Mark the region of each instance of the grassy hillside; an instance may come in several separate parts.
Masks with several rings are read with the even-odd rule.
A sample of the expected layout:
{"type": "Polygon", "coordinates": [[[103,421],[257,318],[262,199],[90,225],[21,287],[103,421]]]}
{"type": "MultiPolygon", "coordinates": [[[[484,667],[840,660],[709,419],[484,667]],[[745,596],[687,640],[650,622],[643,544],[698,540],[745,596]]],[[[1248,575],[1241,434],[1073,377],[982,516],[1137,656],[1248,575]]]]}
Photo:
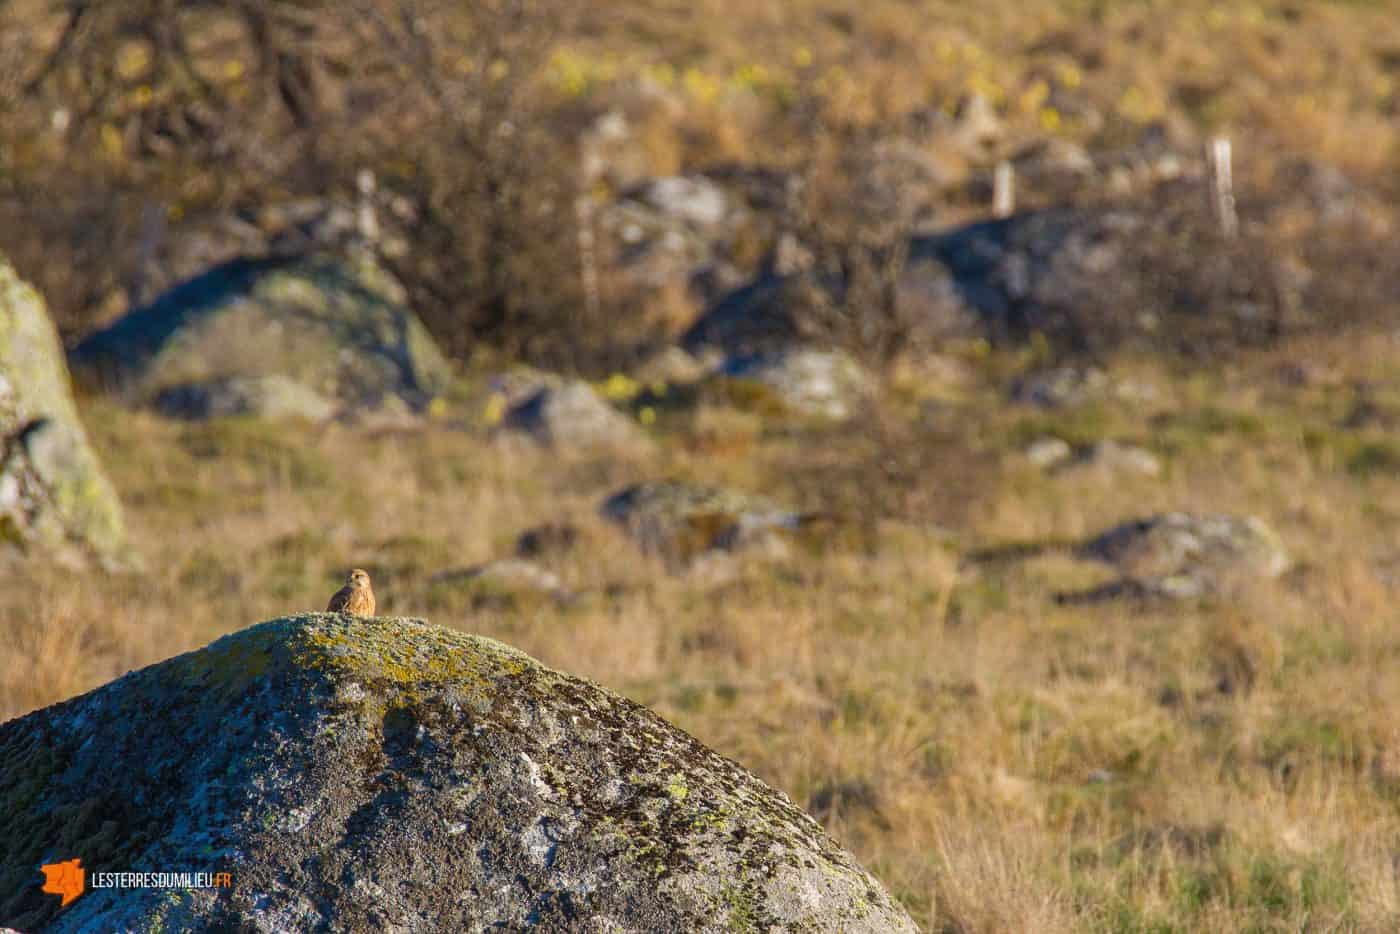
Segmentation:
{"type": "Polygon", "coordinates": [[[1005,403],[1005,379],[1025,361],[1001,356],[945,359],[939,374],[906,374],[875,428],[835,428],[768,419],[715,403],[656,419],[652,449],[619,456],[552,453],[488,434],[489,403],[470,379],[432,426],[413,430],[275,427],[236,420],[187,425],[90,402],[87,415],[149,562],[147,576],[110,578],[32,567],[0,603],[0,717],[23,713],[268,616],[320,607],[352,564],[371,570],[382,608],[501,638],[559,667],[592,677],[651,706],[788,792],[854,850],[931,931],[1390,930],[1400,921],[1400,894],[1393,871],[1400,785],[1396,512],[1400,484],[1400,387],[1393,339],[1300,346],[1213,373],[1175,371],[1149,361],[1120,363],[1109,377],[1151,389],[1150,403],[1106,401],[1055,413],[1005,403]],[[1124,519],[1173,509],[1258,515],[1279,531],[1297,564],[1282,580],[1186,603],[1058,605],[1052,596],[1111,578],[1106,568],[1054,554],[1020,563],[968,565],[966,556],[993,545],[1075,539],[1124,519]],[[602,498],[629,482],[673,476],[766,493],[797,508],[889,515],[859,535],[829,535],[775,559],[747,554],[677,573],[648,558],[596,513],[602,498]],[[509,555],[519,532],[547,521],[576,523],[584,543],[546,562],[575,596],[569,603],[460,588],[433,575],[509,555]],[[1026,462],[1026,444],[1045,435],[1080,442],[1107,437],[1146,445],[1165,465],[1161,477],[1083,468],[1046,474],[1026,462]]]}
{"type": "MultiPolygon", "coordinates": [[[[1250,192],[1277,189],[1279,164],[1306,158],[1395,199],[1400,169],[1400,9],[1393,0],[1238,4],[1053,0],[909,3],[905,0],[764,2],[639,0],[580,8],[557,0],[499,0],[467,9],[450,3],[418,4],[424,28],[418,40],[398,28],[393,0],[361,0],[353,7],[279,2],[248,22],[236,4],[190,3],[164,32],[159,4],[98,3],[67,42],[60,7],[35,0],[10,0],[0,12],[0,248],[49,297],[62,332],[71,340],[192,270],[167,248],[171,236],[209,240],[211,253],[226,257],[307,199],[352,199],[361,170],[374,169],[384,192],[408,207],[398,268],[444,344],[510,322],[494,343],[527,347],[577,304],[571,213],[561,206],[580,181],[587,126],[610,109],[628,114],[630,176],[719,169],[794,170],[832,146],[870,157],[877,143],[911,147],[951,179],[937,198],[945,223],[988,212],[987,174],[996,160],[1050,139],[1082,144],[1100,161],[1132,164],[1142,140],[1155,134],[1192,161],[1213,133],[1234,139],[1239,183],[1250,192]],[[973,95],[986,102],[1005,133],[983,152],[952,151],[937,139],[939,121],[973,95]]],[[[770,244],[760,228],[731,248],[750,267],[770,244]]],[[[606,307],[611,323],[645,316],[624,296],[606,307]]],[[[1054,200],[1028,175],[1023,205],[1054,200]]]]}
{"type": "MultiPolygon", "coordinates": [[[[223,221],[258,245],[302,201],[354,205],[358,173],[372,168],[412,301],[459,365],[454,388],[420,421],[280,425],[239,418],[186,423],[87,397],[83,416],[122,500],[146,573],[104,577],[29,563],[0,593],[0,718],[22,714],[262,619],[322,607],[351,566],[370,570],[382,609],[490,635],[645,703],[790,794],[868,866],[931,932],[1394,931],[1400,923],[1400,332],[1394,236],[1400,177],[1400,1],[1162,0],[636,0],[567,6],[576,16],[531,25],[510,55],[455,17],[519,4],[422,3],[443,43],[427,69],[334,4],[286,19],[316,69],[324,112],[297,123],[297,67],[269,83],[239,26],[189,2],[199,81],[154,73],[149,49],[89,61],[118,90],[98,95],[74,63],[40,72],[61,33],[58,7],[35,0],[0,0],[0,250],[47,293],[66,338],[74,341],[204,255],[186,244],[229,248],[223,221]],[[1204,202],[1197,188],[1114,187],[1113,161],[1130,177],[1144,138],[1194,160],[1215,133],[1234,140],[1246,233],[1229,248],[1214,231],[1163,225],[1133,258],[1156,271],[1151,300],[1205,295],[1223,306],[1268,307],[1237,287],[1310,298],[1290,312],[1316,335],[1304,342],[1285,329],[1193,358],[1151,351],[1183,338],[1174,329],[1101,358],[1111,390],[1074,407],[1042,408],[1009,400],[1017,377],[1056,361],[1042,332],[1017,345],[965,339],[926,357],[895,354],[879,402],[848,425],[810,423],[744,407],[745,399],[660,393],[652,406],[619,404],[655,442],[621,452],[550,451],[496,432],[503,405],[485,389],[490,370],[516,356],[589,347],[595,377],[628,355],[612,346],[661,320],[671,338],[700,310],[685,268],[651,292],[615,290],[605,265],[601,307],[584,315],[577,217],[617,206],[626,184],[585,172],[581,141],[605,114],[625,113],[630,179],[695,172],[759,187],[836,146],[867,156],[882,142],[907,143],[952,178],[933,198],[937,225],[987,217],[991,166],[1037,142],[1072,141],[1105,163],[1071,200],[1123,202],[1144,218],[1204,202]],[[1276,531],[1294,560],[1287,574],[1193,599],[1062,599],[1112,582],[1116,574],[1066,547],[1125,520],[1173,511],[1258,517],[1276,531]],[[597,512],[604,498],[632,483],[669,477],[761,494],[826,522],[778,554],[750,551],[678,568],[645,554],[597,512]],[[511,555],[521,532],[550,523],[575,526],[579,543],[537,560],[560,578],[567,599],[443,574],[511,555]],[[954,113],[972,97],[986,101],[1003,132],[982,151],[943,148],[954,113]],[[1103,440],[1137,445],[1160,462],[1157,472],[1074,462],[1103,440]],[[1334,203],[1365,222],[1316,223],[1329,206],[1294,178],[1356,186],[1334,203]],[[1070,464],[1044,470],[1027,453],[1050,437],[1070,445],[1070,464]]],[[[780,219],[753,209],[723,235],[735,276],[752,274],[773,252],[780,219]]],[[[1115,326],[1155,317],[1135,279],[1114,268],[1084,320],[1115,326]]],[[[1231,323],[1197,308],[1200,334],[1229,336],[1231,323]]],[[[1023,206],[1062,202],[1031,182],[1023,206]]],[[[873,211],[856,197],[845,207],[859,222],[873,211]]],[[[104,0],[104,15],[137,8],[104,0]]]]}
{"type": "MultiPolygon", "coordinates": [[[[781,102],[816,91],[835,118],[876,123],[931,104],[950,110],[965,92],[983,93],[1025,133],[1046,132],[1080,138],[1130,133],[1133,126],[1166,118],[1188,121],[1205,132],[1239,132],[1358,171],[1394,171],[1400,86],[1400,7],[1390,0],[1242,3],[1058,0],[990,0],[984,3],[816,0],[782,3],[640,1],[594,14],[563,42],[556,64],[560,86],[583,95],[631,73],[683,89],[693,101],[723,111],[723,101],[750,90],[781,102]],[[1098,129],[1077,118],[1088,107],[1101,112],[1105,125],[1098,129]],[[1074,106],[1056,109],[1053,96],[1074,106]]],[[[715,127],[707,143],[729,157],[755,155],[775,144],[769,124],[742,128],[715,127]]]]}

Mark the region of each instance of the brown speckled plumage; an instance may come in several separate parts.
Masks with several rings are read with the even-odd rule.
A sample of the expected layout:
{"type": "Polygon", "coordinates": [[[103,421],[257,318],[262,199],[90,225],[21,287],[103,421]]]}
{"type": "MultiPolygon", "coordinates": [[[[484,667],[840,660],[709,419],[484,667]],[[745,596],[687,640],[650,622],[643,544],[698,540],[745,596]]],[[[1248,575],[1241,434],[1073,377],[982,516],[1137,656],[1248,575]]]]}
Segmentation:
{"type": "Polygon", "coordinates": [[[353,569],[348,576],[346,584],[332,596],[327,607],[327,612],[337,612],[360,617],[371,617],[375,615],[375,599],[369,576],[363,569],[353,569]]]}

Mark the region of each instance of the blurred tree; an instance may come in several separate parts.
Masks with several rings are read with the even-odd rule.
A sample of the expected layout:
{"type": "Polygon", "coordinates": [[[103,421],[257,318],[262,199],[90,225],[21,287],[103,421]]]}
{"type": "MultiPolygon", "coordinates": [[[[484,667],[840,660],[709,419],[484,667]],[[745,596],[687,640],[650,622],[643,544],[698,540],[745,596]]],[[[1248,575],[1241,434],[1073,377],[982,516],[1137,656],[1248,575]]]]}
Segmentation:
{"type": "Polygon", "coordinates": [[[377,0],[356,0],[354,17],[369,28],[363,44],[382,49],[378,89],[393,96],[381,107],[392,119],[348,127],[368,145],[367,160],[377,162],[388,190],[403,199],[401,214],[410,220],[413,249],[385,260],[409,286],[417,305],[442,340],[460,355],[482,340],[510,352],[557,364],[575,361],[578,339],[599,323],[578,320],[583,308],[573,227],[578,155],[536,82],[573,5],[552,0],[491,0],[467,5],[451,2],[399,3],[393,16],[377,0]]]}
{"type": "Polygon", "coordinates": [[[424,319],[450,349],[463,354],[482,342],[514,352],[567,356],[576,328],[577,263],[570,231],[575,159],[538,85],[554,37],[574,5],[564,0],[483,0],[469,4],[432,0],[74,0],[52,5],[31,0],[6,0],[0,11],[0,246],[41,282],[70,334],[138,299],[159,213],[187,230],[212,219],[234,219],[270,238],[279,207],[311,199],[349,203],[366,169],[375,177],[383,211],[382,259],[404,282],[424,319]]]}
{"type": "Polygon", "coordinates": [[[806,97],[791,111],[790,120],[806,144],[795,168],[784,211],[784,228],[808,261],[804,274],[792,277],[784,292],[796,330],[804,338],[845,348],[879,370],[887,369],[910,345],[915,323],[900,288],[916,223],[916,204],[901,187],[884,178],[873,155],[881,129],[834,121],[825,112],[825,103],[818,97],[806,97]]]}

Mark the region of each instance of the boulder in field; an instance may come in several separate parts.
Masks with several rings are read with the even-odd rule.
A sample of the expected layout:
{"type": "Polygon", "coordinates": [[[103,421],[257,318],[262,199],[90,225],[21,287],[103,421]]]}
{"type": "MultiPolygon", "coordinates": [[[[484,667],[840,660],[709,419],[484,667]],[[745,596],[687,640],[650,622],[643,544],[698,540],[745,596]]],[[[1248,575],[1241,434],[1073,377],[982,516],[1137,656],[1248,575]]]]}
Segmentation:
{"type": "Polygon", "coordinates": [[[248,416],[269,419],[299,419],[309,421],[324,421],[337,413],[335,404],[298,382],[274,374],[260,377],[236,377],[168,387],[160,392],[155,401],[156,408],[170,417],[198,420],[215,417],[248,416]]]}
{"type": "Polygon", "coordinates": [[[1162,462],[1154,453],[1140,446],[1110,440],[1099,441],[1088,449],[1071,467],[1079,470],[1096,472],[1104,474],[1135,474],[1148,477],[1159,477],[1163,470],[1162,462]]]}
{"type": "Polygon", "coordinates": [[[633,485],[609,497],[601,506],[602,516],[619,525],[645,551],[659,555],[672,562],[684,563],[708,552],[737,550],[761,543],[772,542],[803,527],[804,515],[781,508],[766,498],[733,490],[668,480],[633,485]]]}
{"type": "Polygon", "coordinates": [[[1057,593],[1057,603],[1095,603],[1126,597],[1156,600],[1188,600],[1229,595],[1252,583],[1277,580],[1294,565],[1278,534],[1259,517],[1171,512],[1124,521],[1082,541],[1021,542],[1002,545],[968,554],[966,566],[995,566],[1055,554],[1108,565],[1118,573],[1117,579],[1087,590],[1057,593]]]}
{"type": "Polygon", "coordinates": [[[78,415],[59,338],[40,295],[0,257],[0,553],[37,551],[71,564],[125,565],[130,559],[120,504],[89,442],[78,415]]]}
{"type": "Polygon", "coordinates": [[[1054,409],[1075,407],[1106,396],[1110,389],[1109,379],[1103,371],[1093,367],[1083,368],[1068,366],[1061,366],[1029,373],[1016,380],[1011,389],[1012,401],[1044,408],[1054,409]]]}
{"type": "Polygon", "coordinates": [[[646,709],[589,682],[557,672],[500,643],[414,620],[317,614],[264,622],[193,652],[132,673],[86,695],[0,725],[0,814],[7,842],[0,852],[0,924],[56,932],[103,930],[687,931],[702,934],[735,931],[914,932],[912,921],[874,879],[784,795],[646,709]],[[88,872],[171,869],[229,872],[231,887],[165,890],[92,888],[60,911],[58,896],[43,893],[39,865],[79,857],[88,872]]]}
{"type": "Polygon", "coordinates": [[[69,358],[79,379],[104,388],[112,388],[131,401],[145,405],[173,388],[236,379],[281,378],[351,410],[406,404],[419,409],[446,388],[452,372],[428,331],[405,303],[402,287],[370,260],[314,255],[236,261],[216,268],[173,289],[80,343],[69,358]]]}
{"type": "Polygon", "coordinates": [[[635,445],[644,440],[644,434],[637,423],[604,400],[587,384],[581,381],[571,381],[556,388],[548,387],[540,389],[506,413],[503,428],[526,433],[542,444],[554,447],[576,447],[580,448],[635,445]]]}
{"type": "Polygon", "coordinates": [[[663,216],[701,228],[717,226],[725,222],[731,210],[728,197],[722,188],[703,176],[670,176],[652,179],[640,187],[634,196],[663,216]]]}
{"type": "Polygon", "coordinates": [[[1026,458],[1033,466],[1048,470],[1062,465],[1073,457],[1073,447],[1066,441],[1057,437],[1047,437],[1036,440],[1027,447],[1025,453],[1026,458]]]}
{"type": "Polygon", "coordinates": [[[1278,535],[1259,518],[1224,515],[1202,515],[1174,512],[1124,522],[1079,545],[1075,553],[1081,558],[1108,563],[1124,576],[1119,582],[1083,595],[1067,595],[1071,600],[1130,594],[1186,600],[1220,594],[1245,581],[1277,579],[1293,565],[1278,535]]]}
{"type": "Polygon", "coordinates": [[[518,365],[492,375],[487,381],[486,388],[491,398],[498,398],[506,411],[512,409],[527,401],[542,390],[562,388],[569,380],[560,374],[524,365],[518,365]]]}
{"type": "Polygon", "coordinates": [[[738,356],[727,361],[713,379],[725,397],[741,405],[782,413],[834,420],[851,418],[873,394],[873,379],[855,359],[842,351],[797,347],[755,354],[738,356]]]}
{"type": "MultiPolygon", "coordinates": [[[[934,350],[951,339],[982,338],[998,343],[1025,341],[1040,333],[1056,347],[1081,352],[1106,350],[1123,343],[1186,349],[1202,338],[1199,326],[1203,318],[1222,334],[1259,337],[1263,327],[1291,323],[1319,280],[1307,264],[1285,252],[1267,263],[1241,262],[1232,254],[1219,253],[1216,262],[1202,262],[1186,231],[1211,237],[1209,223],[1161,195],[1154,199],[1107,206],[1056,207],[918,233],[908,240],[908,252],[894,284],[909,350],[934,350]]],[[[806,332],[802,296],[814,287],[835,296],[842,294],[840,278],[805,264],[777,263],[711,303],[681,338],[687,351],[715,345],[730,353],[761,351],[795,341],[806,332]]]]}
{"type": "Polygon", "coordinates": [[[586,540],[583,532],[574,524],[564,521],[551,521],[526,529],[516,538],[514,550],[515,557],[522,559],[529,560],[545,557],[558,557],[569,553],[586,540]]]}

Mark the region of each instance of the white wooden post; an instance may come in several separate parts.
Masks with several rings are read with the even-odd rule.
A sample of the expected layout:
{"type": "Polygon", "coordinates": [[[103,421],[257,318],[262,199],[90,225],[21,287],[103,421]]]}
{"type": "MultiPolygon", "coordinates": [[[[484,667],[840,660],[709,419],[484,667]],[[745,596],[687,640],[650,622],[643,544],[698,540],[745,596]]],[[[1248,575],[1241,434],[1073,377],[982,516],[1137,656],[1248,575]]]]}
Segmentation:
{"type": "Polygon", "coordinates": [[[1239,230],[1232,176],[1232,147],[1230,139],[1221,137],[1210,140],[1207,149],[1207,161],[1211,203],[1212,210],[1223,234],[1227,239],[1234,238],[1239,230]]]}
{"type": "Polygon", "coordinates": [[[361,169],[356,175],[356,186],[358,194],[356,217],[357,233],[365,245],[372,245],[378,243],[380,231],[374,203],[374,197],[377,190],[377,182],[373,173],[368,169],[361,169]]]}
{"type": "Polygon", "coordinates": [[[1003,160],[995,166],[993,181],[993,215],[998,218],[1006,218],[1015,212],[1015,176],[1014,169],[1009,161],[1003,160]]]}

